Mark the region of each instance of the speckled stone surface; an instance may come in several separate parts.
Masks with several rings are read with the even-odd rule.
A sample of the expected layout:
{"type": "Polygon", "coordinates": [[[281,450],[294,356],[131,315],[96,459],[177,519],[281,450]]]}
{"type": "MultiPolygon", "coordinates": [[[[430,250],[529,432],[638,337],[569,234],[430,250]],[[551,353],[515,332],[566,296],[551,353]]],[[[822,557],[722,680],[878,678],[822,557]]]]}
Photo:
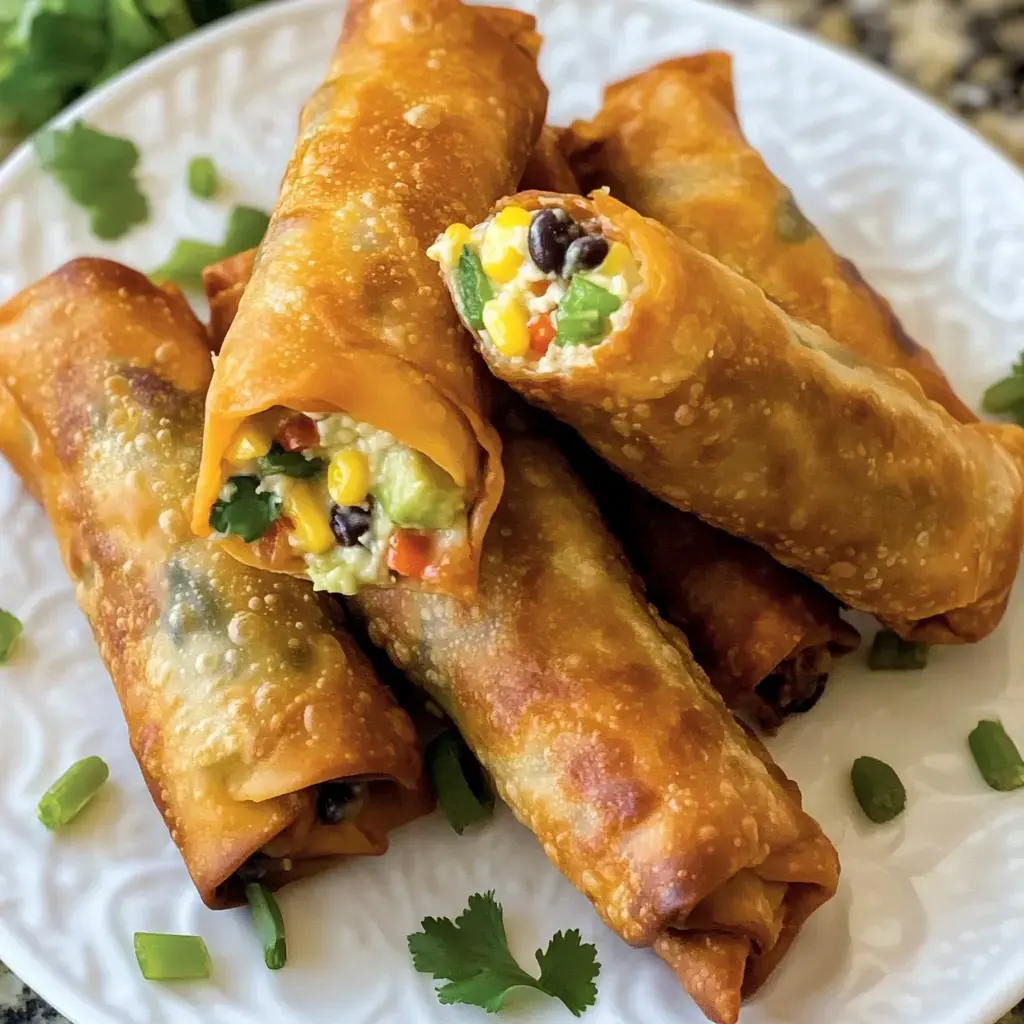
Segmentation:
{"type": "MultiPolygon", "coordinates": [[[[1024,165],[1024,0],[738,0],[739,5],[769,18],[797,25],[879,62],[962,117],[1019,164],[1024,165]]],[[[0,1024],[67,1024],[66,1020],[30,991],[0,963],[0,1024]]],[[[1024,1024],[1024,1001],[1015,1011],[998,1024],[1024,1024]]]]}

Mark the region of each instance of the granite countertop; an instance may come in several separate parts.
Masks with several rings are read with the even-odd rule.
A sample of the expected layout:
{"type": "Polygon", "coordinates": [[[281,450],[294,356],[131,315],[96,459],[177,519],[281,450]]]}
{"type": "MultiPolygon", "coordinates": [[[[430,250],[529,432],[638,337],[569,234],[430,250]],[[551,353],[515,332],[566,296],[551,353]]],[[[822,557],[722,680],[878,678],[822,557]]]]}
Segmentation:
{"type": "MultiPolygon", "coordinates": [[[[800,26],[883,64],[962,117],[1019,164],[1024,166],[1024,0],[738,0],[739,5],[767,17],[800,26]]],[[[66,1020],[28,989],[0,963],[0,1024],[67,1024],[66,1020]]],[[[1007,1017],[998,1024],[1024,1024],[1024,1001],[1007,1017]]]]}

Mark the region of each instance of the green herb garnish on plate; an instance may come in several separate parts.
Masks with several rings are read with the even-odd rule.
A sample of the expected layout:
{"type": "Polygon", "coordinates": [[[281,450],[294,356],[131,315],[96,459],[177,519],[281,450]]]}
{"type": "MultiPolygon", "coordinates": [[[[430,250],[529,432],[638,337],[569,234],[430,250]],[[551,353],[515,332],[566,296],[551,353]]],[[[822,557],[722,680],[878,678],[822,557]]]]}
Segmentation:
{"type": "Polygon", "coordinates": [[[854,761],[850,771],[851,782],[855,797],[867,817],[877,824],[886,823],[901,814],[906,804],[906,790],[894,769],[885,762],[870,756],[861,756],[854,761]]]}
{"type": "Polygon", "coordinates": [[[73,201],[88,211],[92,232],[101,240],[118,240],[134,227],[145,222],[149,216],[149,206],[146,198],[139,188],[135,175],[140,153],[131,140],[105,134],[78,121],[66,129],[53,128],[40,133],[35,140],[35,151],[44,169],[55,178],[73,201]]]}
{"type": "Polygon", "coordinates": [[[150,278],[158,283],[171,282],[185,289],[200,290],[202,285],[202,272],[207,266],[257,246],[261,241],[269,222],[269,217],[265,212],[253,207],[240,206],[233,209],[228,219],[224,243],[216,244],[190,239],[179,240],[169,256],[161,265],[149,274],[150,278]]]}
{"type": "Polygon", "coordinates": [[[23,631],[23,626],[19,619],[6,610],[0,609],[0,664],[6,662],[14,652],[19,638],[23,631]]]}
{"type": "Polygon", "coordinates": [[[595,979],[600,969],[595,946],[582,942],[579,930],[555,933],[545,950],[535,952],[541,970],[539,979],[522,969],[509,951],[501,906],[491,892],[470,895],[466,909],[454,922],[446,918],[425,918],[421,924],[423,931],[408,936],[408,945],[416,969],[446,983],[435,992],[441,1004],[460,1003],[481,1007],[492,1013],[500,1010],[508,993],[516,987],[529,987],[561,1000],[574,1016],[578,1016],[596,1001],[595,979]]]}
{"type": "Polygon", "coordinates": [[[196,980],[208,978],[211,972],[211,960],[204,941],[200,936],[137,932],[134,936],[134,948],[138,964],[144,978],[151,981],[196,980]]]}
{"type": "Polygon", "coordinates": [[[287,959],[287,949],[284,922],[276,900],[272,892],[259,883],[252,883],[245,886],[245,894],[264,952],[264,961],[269,970],[279,970],[285,966],[287,959]]]}
{"type": "Polygon", "coordinates": [[[191,194],[197,198],[206,199],[212,198],[218,190],[220,181],[216,167],[212,159],[207,156],[196,156],[189,162],[187,174],[188,187],[191,194]]]}
{"type": "Polygon", "coordinates": [[[1024,786],[1024,762],[1016,746],[999,721],[981,720],[968,736],[969,747],[976,764],[987,785],[997,791],[1011,791],[1024,786]]]}
{"type": "Polygon", "coordinates": [[[59,779],[51,786],[40,800],[37,809],[37,816],[41,823],[52,830],[67,824],[75,818],[93,798],[109,777],[109,768],[101,757],[90,756],[80,760],[67,769],[59,779]]]}
{"type": "Polygon", "coordinates": [[[985,411],[997,415],[1007,416],[1020,425],[1024,426],[1024,354],[1022,354],[1012,368],[1010,375],[990,386],[983,395],[982,404],[985,411]]]}

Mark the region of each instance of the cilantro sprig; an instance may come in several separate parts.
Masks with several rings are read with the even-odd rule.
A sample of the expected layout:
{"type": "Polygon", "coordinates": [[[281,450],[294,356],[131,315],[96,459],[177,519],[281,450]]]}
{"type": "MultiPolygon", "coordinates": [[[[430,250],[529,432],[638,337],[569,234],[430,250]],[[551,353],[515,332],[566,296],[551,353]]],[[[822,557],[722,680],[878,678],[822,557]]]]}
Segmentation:
{"type": "Polygon", "coordinates": [[[986,411],[995,414],[1008,416],[1020,425],[1024,426],[1024,354],[1022,354],[1012,368],[1010,375],[989,387],[984,394],[982,404],[986,411]]]}
{"type": "Polygon", "coordinates": [[[25,135],[35,130],[73,100],[145,55],[213,20],[251,4],[255,0],[13,0],[0,4],[0,131],[9,135],[25,135]]]}
{"type": "Polygon", "coordinates": [[[421,924],[423,931],[408,936],[408,945],[416,969],[446,983],[435,991],[441,1004],[461,1003],[481,1007],[490,1012],[499,1012],[509,991],[517,987],[529,987],[561,1000],[573,1015],[578,1017],[597,1000],[595,980],[600,969],[595,945],[583,943],[578,929],[555,933],[545,950],[537,950],[536,957],[541,971],[539,979],[522,969],[509,951],[501,906],[491,892],[471,894],[466,910],[453,922],[446,918],[425,918],[421,924]]]}
{"type": "Polygon", "coordinates": [[[263,536],[281,513],[279,501],[273,494],[256,490],[260,482],[253,476],[234,476],[228,482],[232,489],[231,497],[218,499],[212,507],[209,519],[211,527],[219,533],[239,535],[247,544],[263,536]]]}
{"type": "Polygon", "coordinates": [[[53,176],[72,200],[87,211],[93,233],[100,239],[116,240],[149,218],[148,201],[140,189],[135,174],[139,159],[139,150],[131,140],[105,134],[77,120],[67,129],[56,128],[41,132],[35,139],[36,154],[43,168],[53,176]]]}

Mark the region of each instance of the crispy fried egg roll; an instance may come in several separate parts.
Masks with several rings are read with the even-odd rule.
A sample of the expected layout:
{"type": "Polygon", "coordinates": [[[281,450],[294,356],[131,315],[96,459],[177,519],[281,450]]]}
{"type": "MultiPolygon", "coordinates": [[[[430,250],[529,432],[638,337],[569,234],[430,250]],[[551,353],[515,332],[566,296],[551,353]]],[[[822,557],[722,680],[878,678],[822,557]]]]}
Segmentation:
{"type": "Polygon", "coordinates": [[[265,239],[221,351],[207,401],[203,455],[193,520],[198,535],[216,534],[232,554],[249,564],[311,579],[318,589],[351,594],[364,584],[388,585],[399,579],[465,597],[474,591],[480,545],[502,489],[500,443],[487,418],[482,371],[424,249],[450,220],[481,217],[500,195],[516,187],[543,123],[547,94],[535,67],[539,42],[532,17],[513,11],[465,6],[457,0],[351,0],[328,76],[303,110],[298,138],[265,239]],[[235,502],[247,501],[254,485],[265,507],[258,515],[236,515],[235,502]]]}
{"type": "Polygon", "coordinates": [[[349,856],[384,853],[390,830],[430,809],[412,722],[378,680],[357,645],[334,622],[307,583],[246,567],[189,530],[188,517],[198,468],[204,399],[212,368],[204,332],[182,296],[156,288],[143,275],[103,259],[76,260],[16,296],[0,310],[0,448],[42,503],[57,536],[63,559],[123,708],[133,752],[201,896],[210,907],[237,903],[246,879],[278,886],[349,856]]]}
{"type": "Polygon", "coordinates": [[[439,241],[432,249],[453,292],[477,291],[459,300],[464,311],[485,294],[479,318],[466,317],[493,372],[576,429],[605,459],[652,494],[768,551],[775,559],[811,577],[848,605],[873,614],[904,636],[931,642],[977,641],[998,624],[1018,568],[1024,536],[1024,486],[1019,455],[1021,428],[960,423],[925,395],[909,372],[878,367],[835,343],[821,329],[787,315],[754,284],[600,190],[589,197],[525,192],[501,203],[494,215],[472,229],[462,226],[462,264],[475,260],[482,276],[473,280],[460,273],[439,241]],[[487,271],[503,259],[517,268],[502,281],[487,271]]]}
{"type": "MultiPolygon", "coordinates": [[[[658,501],[591,460],[587,481],[662,615],[685,632],[697,660],[730,706],[751,716],[765,729],[775,730],[788,715],[810,711],[824,691],[834,656],[856,649],[858,633],[840,617],[838,602],[814,583],[781,565],[756,546],[725,534],[690,514],[658,501]]],[[[546,125],[522,179],[520,188],[573,193],[580,192],[575,177],[558,148],[558,131],[546,125]]],[[[232,300],[245,267],[226,265],[214,269],[208,288],[214,321],[232,300]]],[[[582,446],[573,446],[572,459],[577,468],[587,455],[582,446]]]]}
{"type": "Polygon", "coordinates": [[[771,762],[764,748],[737,723],[692,657],[680,632],[659,619],[634,585],[634,577],[588,494],[551,443],[523,437],[505,437],[506,489],[484,547],[478,599],[472,605],[406,588],[364,589],[351,603],[368,621],[369,635],[448,712],[518,818],[536,834],[549,858],[593,903],[605,922],[629,944],[655,948],[712,1020],[734,1022],[742,993],[755,989],[811,912],[835,893],[838,857],[817,824],[800,808],[799,793],[771,762]]]}
{"type": "Polygon", "coordinates": [[[788,314],[820,326],[838,343],[877,363],[908,371],[917,379],[926,395],[964,423],[977,419],[958,397],[930,353],[908,336],[888,302],[867,284],[854,264],[838,255],[798,208],[790,191],[772,174],[758,151],[745,138],[738,119],[733,91],[731,58],[727,53],[711,52],[667,61],[606,89],[602,110],[590,121],[576,121],[560,140],[585,192],[608,186],[613,196],[666,227],[757,285],[788,314]]]}

